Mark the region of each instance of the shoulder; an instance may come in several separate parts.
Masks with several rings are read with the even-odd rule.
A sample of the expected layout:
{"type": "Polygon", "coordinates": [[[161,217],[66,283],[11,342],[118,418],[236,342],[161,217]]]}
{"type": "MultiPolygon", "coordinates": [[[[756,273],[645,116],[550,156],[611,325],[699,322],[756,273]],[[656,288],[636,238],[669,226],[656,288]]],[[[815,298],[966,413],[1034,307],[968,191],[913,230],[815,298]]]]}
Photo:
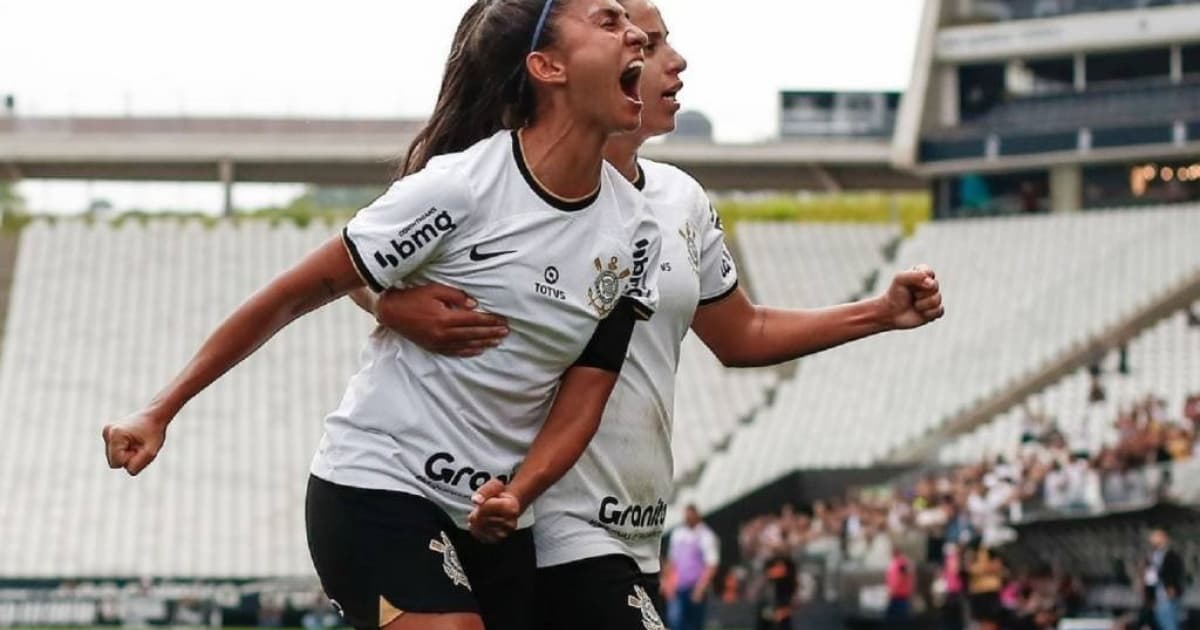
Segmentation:
{"type": "Polygon", "coordinates": [[[479,205],[480,191],[490,189],[493,181],[505,173],[512,158],[510,132],[502,131],[482,140],[462,151],[432,157],[424,169],[396,181],[384,197],[408,198],[415,195],[458,211],[473,211],[479,205]]]}
{"type": "Polygon", "coordinates": [[[707,198],[707,194],[701,184],[691,175],[677,166],[644,158],[639,158],[639,163],[645,175],[648,187],[652,184],[656,189],[660,189],[675,195],[680,195],[695,198],[707,198]]]}
{"type": "Polygon", "coordinates": [[[472,204],[473,198],[469,179],[463,176],[465,169],[469,164],[464,161],[462,152],[435,157],[421,170],[403,177],[395,181],[380,200],[384,202],[411,202],[414,198],[455,208],[463,208],[472,204]]]}
{"type": "Polygon", "coordinates": [[[638,162],[646,176],[648,183],[652,179],[674,187],[688,189],[703,189],[700,185],[692,176],[676,166],[669,164],[645,158],[638,158],[638,162]]]}
{"type": "Polygon", "coordinates": [[[715,216],[707,191],[693,176],[676,166],[643,158],[638,159],[646,178],[646,194],[653,200],[659,199],[668,200],[683,207],[691,219],[702,223],[707,222],[715,223],[715,216]]]}
{"type": "Polygon", "coordinates": [[[658,225],[649,202],[645,196],[614,167],[603,161],[601,185],[603,202],[612,206],[604,212],[604,216],[617,218],[618,229],[639,231],[647,225],[658,225]]]}
{"type": "Polygon", "coordinates": [[[443,177],[456,179],[460,186],[480,187],[490,179],[497,177],[506,172],[513,159],[511,131],[502,130],[459,152],[441,155],[432,158],[424,171],[432,171],[443,177]]]}
{"type": "Polygon", "coordinates": [[[607,161],[602,161],[602,186],[607,187],[619,202],[625,202],[621,205],[630,204],[637,206],[644,205],[644,197],[641,191],[618,170],[607,161]]]}

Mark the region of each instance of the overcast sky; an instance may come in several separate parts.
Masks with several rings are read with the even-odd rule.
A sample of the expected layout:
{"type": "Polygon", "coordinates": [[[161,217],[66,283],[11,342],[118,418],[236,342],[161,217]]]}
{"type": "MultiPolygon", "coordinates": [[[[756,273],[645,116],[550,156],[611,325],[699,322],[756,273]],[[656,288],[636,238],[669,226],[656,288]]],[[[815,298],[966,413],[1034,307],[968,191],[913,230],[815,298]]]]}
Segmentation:
{"type": "MultiPolygon", "coordinates": [[[[237,115],[374,117],[427,115],[434,101],[450,36],[469,0],[205,0],[0,0],[0,94],[15,93],[19,113],[26,115],[237,115]]],[[[910,74],[921,0],[658,0],[677,46],[691,61],[681,99],[686,109],[700,109],[712,118],[719,141],[755,141],[776,134],[777,94],[781,89],[902,90],[910,74]]],[[[90,197],[106,197],[119,205],[186,205],[215,210],[221,197],[215,185],[128,185],[99,183],[55,184],[28,182],[21,188],[36,209],[78,212],[90,197]]],[[[240,186],[237,203],[252,205],[288,196],[295,187],[240,186]]]]}

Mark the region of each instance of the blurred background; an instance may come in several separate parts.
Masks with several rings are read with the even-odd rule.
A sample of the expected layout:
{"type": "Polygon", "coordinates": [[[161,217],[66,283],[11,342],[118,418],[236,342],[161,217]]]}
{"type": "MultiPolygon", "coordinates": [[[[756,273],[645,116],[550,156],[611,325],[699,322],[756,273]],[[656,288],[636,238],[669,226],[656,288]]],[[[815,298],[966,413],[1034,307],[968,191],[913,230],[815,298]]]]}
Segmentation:
{"type": "MultiPolygon", "coordinates": [[[[897,270],[924,261],[937,268],[950,315],[926,330],[878,337],[773,369],[728,370],[690,335],[679,366],[675,427],[676,493],[668,525],[693,503],[721,540],[722,554],[709,622],[720,629],[849,627],[1162,628],[1152,611],[1170,589],[1187,627],[1200,626],[1200,461],[1194,452],[1200,417],[1200,2],[1185,0],[760,0],[735,5],[707,0],[658,0],[676,45],[690,59],[679,130],[644,153],[686,169],[708,188],[725,222],[744,285],[760,304],[813,308],[876,294],[897,270]],[[982,601],[1002,607],[1001,625],[980,624],[982,601]],[[1163,557],[1174,554],[1183,573],[1160,579],[1163,557]]],[[[0,467],[0,626],[333,626],[339,622],[312,576],[303,530],[303,488],[324,415],[337,403],[371,322],[349,304],[337,304],[295,324],[186,409],[163,459],[136,484],[102,467],[99,426],[139,407],[189,357],[199,339],[246,296],[329,235],[388,185],[395,164],[433,105],[450,35],[467,2],[205,2],[0,0],[0,467]]]]}

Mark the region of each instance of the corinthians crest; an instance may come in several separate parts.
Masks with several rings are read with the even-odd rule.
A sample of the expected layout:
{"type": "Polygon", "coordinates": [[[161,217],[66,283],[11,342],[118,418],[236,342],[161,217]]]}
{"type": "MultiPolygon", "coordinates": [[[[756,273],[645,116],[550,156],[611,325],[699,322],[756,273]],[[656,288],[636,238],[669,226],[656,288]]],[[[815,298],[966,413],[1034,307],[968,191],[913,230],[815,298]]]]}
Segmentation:
{"type": "Polygon", "coordinates": [[[640,610],[642,617],[642,621],[643,625],[646,630],[665,630],[665,626],[662,621],[648,593],[639,585],[634,585],[634,595],[629,596],[627,601],[629,606],[640,610]]]}
{"type": "Polygon", "coordinates": [[[612,257],[606,266],[599,257],[593,261],[598,275],[588,293],[589,302],[601,318],[606,317],[613,309],[621,292],[620,281],[630,276],[631,272],[628,268],[618,271],[620,267],[618,257],[612,257]]]}
{"type": "Polygon", "coordinates": [[[442,540],[430,540],[429,549],[443,555],[443,568],[446,574],[455,585],[464,586],[469,592],[471,588],[455,548],[445,532],[439,532],[442,540]]]}
{"type": "Polygon", "coordinates": [[[691,223],[686,223],[679,231],[680,236],[685,240],[688,257],[689,261],[694,272],[699,272],[700,253],[697,243],[697,232],[691,223]]]}

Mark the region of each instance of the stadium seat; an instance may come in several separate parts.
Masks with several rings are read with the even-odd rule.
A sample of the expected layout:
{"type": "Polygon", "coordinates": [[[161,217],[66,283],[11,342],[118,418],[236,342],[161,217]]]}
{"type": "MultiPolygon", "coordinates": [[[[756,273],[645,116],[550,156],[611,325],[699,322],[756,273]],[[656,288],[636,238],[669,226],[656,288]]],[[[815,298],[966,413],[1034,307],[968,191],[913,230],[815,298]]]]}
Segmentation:
{"type": "Polygon", "coordinates": [[[113,227],[70,221],[32,224],[22,236],[0,366],[0,425],[7,437],[0,446],[0,496],[5,496],[5,518],[0,519],[0,575],[26,577],[175,575],[197,577],[305,576],[311,574],[303,526],[303,497],[309,461],[322,431],[322,417],[338,403],[347,379],[357,369],[357,351],[374,323],[347,301],[324,309],[289,328],[187,407],[170,430],[163,457],[135,482],[104,467],[100,427],[138,409],[183,366],[200,341],[227,314],[256,289],[336,231],[335,227],[220,223],[214,227],[166,219],[113,227]]]}
{"type": "MultiPolygon", "coordinates": [[[[941,426],[944,421],[1129,316],[1200,270],[1194,247],[1194,235],[1200,233],[1200,208],[1191,206],[1107,211],[1081,214],[946,221],[925,225],[899,248],[896,266],[928,261],[938,270],[948,310],[946,319],[918,331],[877,336],[803,361],[795,377],[781,385],[773,404],[734,434],[727,449],[709,459],[693,490],[702,508],[709,511],[794,470],[861,467],[878,463],[901,446],[941,426]]],[[[891,274],[891,266],[880,268],[881,278],[891,274]]]]}

